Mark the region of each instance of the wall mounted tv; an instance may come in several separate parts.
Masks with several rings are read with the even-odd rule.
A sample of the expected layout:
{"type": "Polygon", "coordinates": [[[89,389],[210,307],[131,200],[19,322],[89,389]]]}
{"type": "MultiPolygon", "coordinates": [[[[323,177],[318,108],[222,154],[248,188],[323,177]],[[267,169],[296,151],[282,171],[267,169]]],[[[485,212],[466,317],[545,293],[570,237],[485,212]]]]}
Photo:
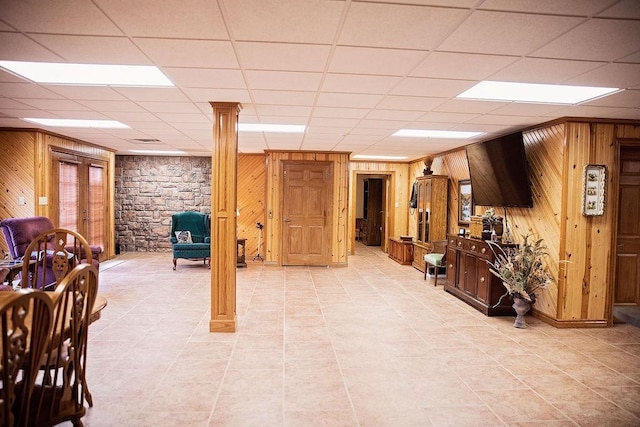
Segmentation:
{"type": "Polygon", "coordinates": [[[518,132],[494,139],[466,146],[466,152],[470,174],[473,200],[475,205],[502,207],[533,207],[527,164],[522,132],[518,132]]]}

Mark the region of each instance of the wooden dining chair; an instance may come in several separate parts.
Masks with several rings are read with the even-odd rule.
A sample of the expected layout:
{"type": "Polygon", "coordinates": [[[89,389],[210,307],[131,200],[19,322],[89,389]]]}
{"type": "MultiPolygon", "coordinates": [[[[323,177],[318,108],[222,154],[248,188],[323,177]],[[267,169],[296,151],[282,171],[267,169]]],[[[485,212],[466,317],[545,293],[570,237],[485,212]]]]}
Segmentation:
{"type": "Polygon", "coordinates": [[[35,424],[45,426],[55,425],[65,421],[71,421],[74,426],[82,426],[82,417],[87,413],[84,405],[85,397],[91,406],[93,402],[86,383],[86,369],[88,330],[91,312],[97,295],[98,285],[98,272],[94,265],[83,263],[73,268],[62,280],[54,291],[53,327],[48,346],[40,368],[44,371],[40,383],[36,382],[32,396],[32,410],[34,410],[35,424]]]}
{"type": "Polygon", "coordinates": [[[25,251],[20,287],[47,290],[53,290],[70,271],[75,266],[82,263],[95,263],[93,259],[90,245],[82,235],[72,230],[61,228],[54,228],[41,233],[33,239],[25,251]],[[26,262],[29,258],[33,263],[26,262]]]}
{"type": "Polygon", "coordinates": [[[0,344],[0,426],[16,426],[31,425],[29,417],[31,397],[40,362],[52,329],[52,318],[53,306],[50,297],[42,292],[29,289],[25,289],[14,292],[6,293],[0,301],[0,327],[1,331],[0,344]]]}

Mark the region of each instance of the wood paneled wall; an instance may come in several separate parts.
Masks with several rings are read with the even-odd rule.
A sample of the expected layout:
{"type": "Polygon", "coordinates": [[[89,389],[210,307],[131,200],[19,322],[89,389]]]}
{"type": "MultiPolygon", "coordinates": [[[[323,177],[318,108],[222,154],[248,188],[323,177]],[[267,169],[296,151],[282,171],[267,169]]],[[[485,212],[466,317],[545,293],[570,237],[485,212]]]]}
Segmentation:
{"type": "Polygon", "coordinates": [[[389,180],[389,185],[387,198],[389,202],[385,210],[388,214],[386,223],[390,226],[385,228],[385,236],[383,236],[383,248],[386,245],[388,238],[408,234],[408,219],[410,192],[409,179],[409,165],[405,163],[394,163],[351,161],[350,166],[349,209],[348,221],[349,243],[349,250],[352,255],[355,251],[355,223],[356,215],[357,175],[386,175],[389,180]]]}
{"type": "MultiPolygon", "coordinates": [[[[12,186],[17,185],[25,195],[27,205],[18,206],[17,199],[13,192],[4,191],[0,198],[1,218],[38,215],[51,217],[54,207],[49,204],[39,205],[39,197],[51,198],[52,188],[51,178],[52,162],[51,151],[57,149],[103,160],[108,163],[108,206],[105,207],[106,216],[106,239],[107,243],[103,253],[106,259],[114,256],[114,223],[115,183],[114,179],[115,167],[115,153],[111,151],[83,142],[36,130],[0,129],[1,155],[6,151],[7,155],[0,156],[0,166],[3,172],[2,176],[12,186]],[[4,174],[5,170],[13,171],[8,174],[4,174]]],[[[6,245],[3,238],[2,245],[6,245]]]]}
{"type": "Polygon", "coordinates": [[[281,240],[282,230],[281,206],[282,200],[282,162],[286,160],[296,161],[326,161],[334,163],[333,214],[331,253],[331,262],[333,266],[347,265],[347,249],[348,235],[347,231],[349,178],[349,153],[332,152],[328,153],[316,152],[298,152],[266,151],[266,158],[266,222],[263,236],[265,240],[265,264],[280,264],[282,259],[282,244],[281,240]]]}
{"type": "MultiPolygon", "coordinates": [[[[238,179],[237,184],[238,188],[237,199],[237,204],[240,214],[237,220],[238,228],[238,238],[246,238],[246,256],[247,260],[251,260],[257,255],[258,241],[258,229],[255,224],[259,222],[264,225],[266,219],[265,210],[266,176],[265,172],[266,166],[266,156],[262,154],[256,155],[246,155],[240,154],[238,157],[238,179]]],[[[264,258],[264,249],[265,245],[263,233],[262,249],[260,252],[264,258]]]]}
{"type": "MultiPolygon", "coordinates": [[[[545,240],[549,253],[547,265],[556,278],[556,284],[541,293],[534,307],[535,314],[548,322],[560,327],[606,326],[612,323],[611,306],[613,288],[612,265],[617,210],[615,200],[617,170],[616,157],[616,140],[620,138],[640,139],[640,125],[621,123],[601,123],[567,120],[523,132],[534,204],[534,208],[508,208],[508,223],[514,241],[520,241],[523,234],[532,233],[545,240]],[[586,164],[601,164],[607,167],[607,200],[604,216],[582,216],[583,172],[586,164]]],[[[434,173],[450,176],[449,217],[449,231],[457,233],[457,181],[469,177],[465,151],[461,149],[434,156],[432,167],[434,173]]],[[[424,165],[422,160],[409,165],[412,179],[421,175],[424,165]]],[[[414,221],[410,220],[410,234],[415,232],[414,221]]],[[[476,207],[476,214],[484,213],[485,207],[476,207]]],[[[496,214],[504,215],[502,207],[496,207],[496,214]]]]}
{"type": "MultiPolygon", "coordinates": [[[[12,217],[27,217],[35,214],[37,203],[35,188],[35,169],[36,132],[0,131],[0,220],[12,217]],[[25,201],[24,205],[19,204],[19,197],[24,197],[25,201]]],[[[4,238],[0,236],[0,259],[9,251],[4,238]]]]}

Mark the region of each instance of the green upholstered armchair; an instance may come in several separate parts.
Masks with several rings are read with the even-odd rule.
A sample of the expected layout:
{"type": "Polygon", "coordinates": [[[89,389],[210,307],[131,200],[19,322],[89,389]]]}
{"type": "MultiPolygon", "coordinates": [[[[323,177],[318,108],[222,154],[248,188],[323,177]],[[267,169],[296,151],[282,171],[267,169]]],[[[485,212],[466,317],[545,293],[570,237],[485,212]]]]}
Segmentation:
{"type": "Polygon", "coordinates": [[[211,256],[209,216],[203,213],[188,211],[173,214],[170,239],[173,247],[173,270],[176,269],[178,258],[191,260],[196,260],[203,259],[204,263],[210,265],[210,256],[211,256]]]}

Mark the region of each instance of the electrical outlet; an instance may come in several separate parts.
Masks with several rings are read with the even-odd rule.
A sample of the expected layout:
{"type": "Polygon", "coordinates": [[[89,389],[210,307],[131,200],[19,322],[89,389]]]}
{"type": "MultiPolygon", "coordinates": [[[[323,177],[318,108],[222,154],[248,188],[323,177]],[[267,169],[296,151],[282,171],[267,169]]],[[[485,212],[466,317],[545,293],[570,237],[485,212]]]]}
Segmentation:
{"type": "Polygon", "coordinates": [[[26,200],[24,196],[19,196],[18,204],[21,205],[26,205],[26,200]]]}

